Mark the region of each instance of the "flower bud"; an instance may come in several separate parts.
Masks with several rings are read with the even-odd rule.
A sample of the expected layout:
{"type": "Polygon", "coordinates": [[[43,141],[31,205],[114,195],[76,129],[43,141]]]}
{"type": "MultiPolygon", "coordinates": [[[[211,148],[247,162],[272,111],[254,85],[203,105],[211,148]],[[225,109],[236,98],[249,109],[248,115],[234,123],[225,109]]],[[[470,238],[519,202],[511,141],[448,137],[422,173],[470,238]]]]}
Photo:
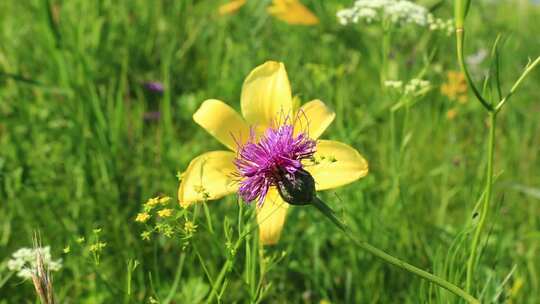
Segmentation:
{"type": "Polygon", "coordinates": [[[289,178],[285,176],[277,182],[277,188],[279,193],[283,200],[292,205],[305,205],[310,204],[315,196],[315,182],[312,176],[306,171],[302,169],[300,169],[295,172],[293,176],[289,178]]]}

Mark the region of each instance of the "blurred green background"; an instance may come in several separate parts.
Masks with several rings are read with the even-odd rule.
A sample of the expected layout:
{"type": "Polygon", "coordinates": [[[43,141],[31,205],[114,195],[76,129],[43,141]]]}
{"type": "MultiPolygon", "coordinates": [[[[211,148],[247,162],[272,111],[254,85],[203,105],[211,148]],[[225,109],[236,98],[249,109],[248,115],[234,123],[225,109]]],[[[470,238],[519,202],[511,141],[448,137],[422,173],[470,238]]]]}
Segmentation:
{"type": "MultiPolygon", "coordinates": [[[[215,279],[228,259],[234,261],[219,288],[222,303],[460,303],[454,296],[361,252],[310,208],[292,208],[279,245],[259,248],[255,232],[232,258],[226,241],[241,231],[237,218],[248,221],[254,212],[252,206],[240,208],[234,196],[183,211],[179,226],[189,217],[198,225],[192,238],[156,236],[149,241],[140,239],[144,228],[133,220],[147,199],[161,193],[175,197],[178,182],[177,173],[183,171],[192,158],[205,151],[220,149],[220,144],[193,123],[191,116],[206,98],[218,98],[238,109],[242,81],[251,69],[269,59],[285,63],[293,91],[303,102],[319,97],[336,111],[336,119],[323,137],[346,142],[359,150],[370,163],[370,175],[358,182],[322,195],[358,234],[378,247],[462,286],[475,205],[483,190],[486,137],[486,115],[470,93],[466,103],[452,101],[439,90],[447,80],[447,71],[457,71],[454,37],[411,26],[392,35],[388,62],[390,77],[404,81],[421,77],[431,83],[429,92],[415,99],[415,104],[392,112],[396,99],[380,82],[382,33],[376,25],[340,26],[335,15],[339,9],[353,5],[351,1],[302,1],[321,21],[315,26],[294,26],[267,15],[268,1],[250,1],[234,15],[221,16],[216,12],[222,1],[154,0],[4,0],[0,2],[0,303],[36,303],[32,283],[22,281],[7,269],[7,261],[18,248],[31,247],[33,233],[39,230],[43,244],[51,246],[53,257],[63,259],[63,269],[53,275],[58,303],[199,303],[207,300],[215,279]],[[100,228],[99,240],[106,243],[97,263],[90,249],[100,228]],[[151,81],[163,83],[163,93],[153,92],[144,86],[151,81]],[[136,260],[139,265],[132,271],[127,271],[136,260]]],[[[500,115],[495,154],[496,190],[488,224],[489,238],[483,240],[474,293],[485,303],[538,303],[540,299],[540,122],[540,73],[535,71],[500,115]]],[[[503,33],[502,70],[503,87],[508,88],[528,61],[540,54],[540,7],[528,1],[485,1],[474,1],[467,22],[467,55],[490,49],[498,33],[503,33]]],[[[452,1],[418,1],[440,18],[452,18],[452,1]]],[[[487,59],[478,65],[477,76],[490,66],[487,59]]]]}

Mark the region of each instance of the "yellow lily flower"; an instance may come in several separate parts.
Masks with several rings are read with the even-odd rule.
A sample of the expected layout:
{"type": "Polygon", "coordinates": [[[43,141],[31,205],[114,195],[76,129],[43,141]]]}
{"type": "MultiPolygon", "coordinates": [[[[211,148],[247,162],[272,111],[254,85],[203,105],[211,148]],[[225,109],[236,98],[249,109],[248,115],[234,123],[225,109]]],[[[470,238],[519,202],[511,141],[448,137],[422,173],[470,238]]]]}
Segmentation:
{"type": "Polygon", "coordinates": [[[232,14],[236,12],[242,7],[246,4],[246,0],[234,0],[220,6],[218,10],[219,15],[227,15],[232,14]]]}
{"type": "MultiPolygon", "coordinates": [[[[319,23],[319,19],[310,10],[297,0],[274,0],[268,10],[269,13],[279,19],[290,24],[297,25],[314,25],[319,23]]],[[[218,10],[219,15],[228,15],[236,13],[238,10],[246,4],[246,0],[233,0],[220,6],[218,10]]]]}
{"type": "Polygon", "coordinates": [[[281,20],[290,24],[299,25],[314,25],[319,23],[319,19],[306,7],[302,3],[297,0],[273,0],[272,5],[268,8],[268,12],[272,15],[281,20]]]}
{"type": "MultiPolygon", "coordinates": [[[[304,163],[304,169],[310,173],[316,182],[316,190],[325,190],[339,187],[357,180],[368,173],[368,164],[358,151],[348,145],[332,140],[316,140],[334,120],[335,113],[319,100],[312,100],[295,110],[288,76],[283,63],[269,61],[253,69],[244,81],[241,94],[241,115],[222,101],[214,99],[205,100],[193,116],[194,121],[227,147],[230,151],[214,151],[205,153],[193,159],[186,170],[178,190],[178,199],[181,206],[186,207],[196,202],[218,199],[239,191],[238,170],[235,163],[242,145],[252,138],[259,138],[282,117],[302,117],[294,120],[295,134],[307,129],[309,138],[317,141],[313,162],[304,163]]],[[[259,224],[260,241],[264,244],[273,244],[278,241],[286,218],[288,204],[283,201],[273,184],[264,198],[264,202],[257,207],[257,220],[259,224]]]]}

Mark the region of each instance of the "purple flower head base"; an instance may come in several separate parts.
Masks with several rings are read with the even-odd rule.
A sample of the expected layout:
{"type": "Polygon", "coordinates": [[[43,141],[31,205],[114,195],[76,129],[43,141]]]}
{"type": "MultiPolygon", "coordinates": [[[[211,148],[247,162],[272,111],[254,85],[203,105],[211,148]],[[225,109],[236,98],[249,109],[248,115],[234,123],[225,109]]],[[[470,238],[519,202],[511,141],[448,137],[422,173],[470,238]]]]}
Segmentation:
{"type": "Polygon", "coordinates": [[[144,87],[148,90],[157,93],[163,93],[164,89],[164,85],[160,82],[155,81],[152,81],[144,83],[144,87]]]}
{"type": "Polygon", "coordinates": [[[238,149],[237,157],[234,162],[237,168],[241,181],[240,180],[239,194],[245,202],[250,202],[257,200],[259,205],[262,205],[270,187],[275,186],[286,178],[289,181],[294,181],[296,172],[303,169],[302,160],[312,157],[316,149],[316,142],[308,137],[306,133],[294,134],[294,127],[289,124],[285,124],[278,127],[269,127],[257,142],[255,133],[252,128],[248,141],[238,149]]]}

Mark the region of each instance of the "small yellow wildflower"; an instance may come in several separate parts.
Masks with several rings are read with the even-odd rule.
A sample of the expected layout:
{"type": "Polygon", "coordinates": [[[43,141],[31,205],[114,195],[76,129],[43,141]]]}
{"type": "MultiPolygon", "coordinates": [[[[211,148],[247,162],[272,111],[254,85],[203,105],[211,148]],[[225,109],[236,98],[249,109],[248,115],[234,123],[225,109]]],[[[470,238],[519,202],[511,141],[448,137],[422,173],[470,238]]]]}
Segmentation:
{"type": "Polygon", "coordinates": [[[160,223],[156,225],[155,230],[160,233],[170,238],[173,235],[174,231],[172,227],[169,224],[165,223],[160,223]]]}
{"type": "Polygon", "coordinates": [[[185,222],[184,226],[184,230],[186,233],[187,234],[194,234],[192,233],[196,232],[197,225],[196,225],[192,222],[188,220],[188,221],[185,222]]]}
{"type": "Polygon", "coordinates": [[[76,242],[80,244],[84,242],[85,241],[85,237],[82,236],[78,238],[77,237],[76,242]]]}
{"type": "Polygon", "coordinates": [[[173,210],[169,208],[168,208],[166,209],[165,209],[158,211],[158,215],[161,217],[165,218],[171,216],[173,210]]]}
{"type": "Polygon", "coordinates": [[[246,1],[247,0],[234,0],[220,6],[218,10],[219,15],[228,15],[233,14],[238,11],[241,7],[245,5],[246,1]]]}
{"type": "Polygon", "coordinates": [[[521,278],[517,278],[510,289],[509,295],[510,301],[508,302],[512,302],[513,299],[517,298],[524,284],[524,280],[521,278]]]}
{"type": "Polygon", "coordinates": [[[452,120],[457,116],[458,112],[455,108],[448,110],[446,114],[448,120],[452,120]]]}
{"type": "Polygon", "coordinates": [[[136,222],[144,223],[145,222],[150,218],[150,215],[146,212],[142,212],[138,214],[137,215],[135,219],[136,222]]]}
{"type": "Polygon", "coordinates": [[[159,197],[155,197],[147,200],[146,203],[143,204],[144,210],[145,212],[149,212],[150,211],[161,202],[159,202],[159,197]]]}
{"type": "Polygon", "coordinates": [[[171,197],[167,196],[162,196],[164,197],[160,197],[158,200],[159,204],[166,205],[171,199],[171,197]]]}
{"type": "Polygon", "coordinates": [[[456,100],[461,103],[467,103],[467,83],[464,74],[460,72],[456,71],[449,71],[447,74],[447,82],[441,86],[441,94],[445,95],[451,100],[456,100]]]}
{"type": "Polygon", "coordinates": [[[94,253],[98,253],[102,251],[107,245],[107,243],[103,242],[96,242],[89,247],[89,251],[94,253]]]}
{"type": "Polygon", "coordinates": [[[145,231],[141,233],[141,236],[142,240],[149,241],[151,237],[151,233],[153,232],[150,231],[145,231]]]}
{"type": "Polygon", "coordinates": [[[156,197],[148,199],[146,203],[144,204],[150,206],[155,206],[159,204],[159,197],[156,197]]]}
{"type": "Polygon", "coordinates": [[[69,245],[67,246],[63,249],[64,254],[68,254],[71,250],[69,245]]]}

